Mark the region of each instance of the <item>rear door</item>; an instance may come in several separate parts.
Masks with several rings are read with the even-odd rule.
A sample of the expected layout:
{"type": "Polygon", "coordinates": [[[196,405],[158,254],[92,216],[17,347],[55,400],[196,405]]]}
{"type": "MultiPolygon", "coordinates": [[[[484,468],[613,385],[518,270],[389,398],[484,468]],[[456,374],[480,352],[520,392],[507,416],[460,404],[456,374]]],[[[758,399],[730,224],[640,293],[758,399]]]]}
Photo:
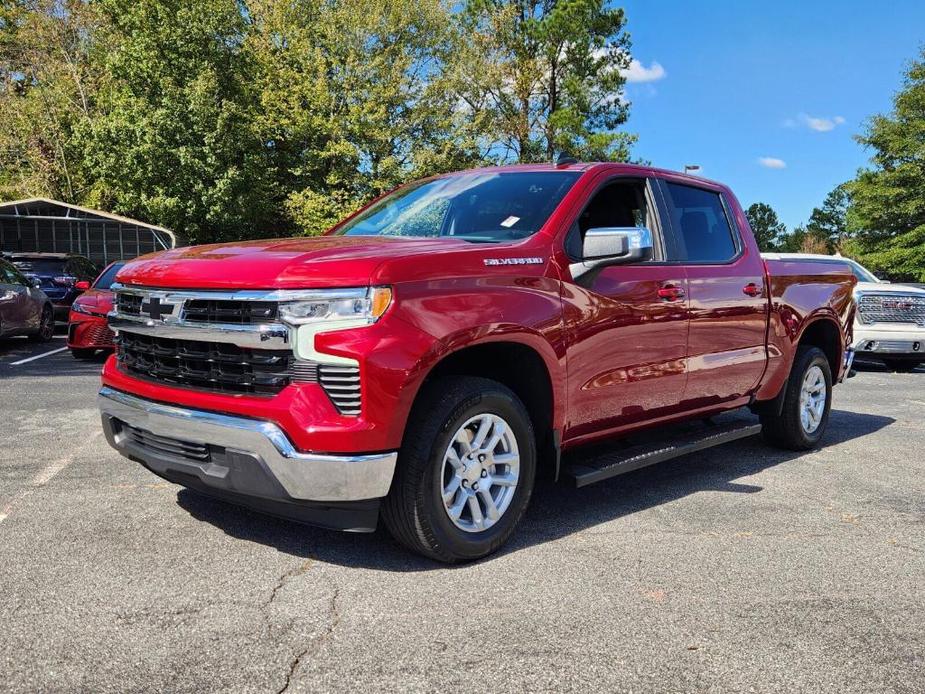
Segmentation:
{"type": "Polygon", "coordinates": [[[736,209],[722,187],[705,184],[701,186],[661,179],[660,186],[667,206],[673,243],[670,248],[672,260],[683,265],[687,278],[690,313],[687,362],[688,375],[684,398],[689,408],[729,402],[751,394],[758,385],[766,364],[766,334],[769,306],[766,294],[764,265],[754,241],[736,218],[736,209]]]}

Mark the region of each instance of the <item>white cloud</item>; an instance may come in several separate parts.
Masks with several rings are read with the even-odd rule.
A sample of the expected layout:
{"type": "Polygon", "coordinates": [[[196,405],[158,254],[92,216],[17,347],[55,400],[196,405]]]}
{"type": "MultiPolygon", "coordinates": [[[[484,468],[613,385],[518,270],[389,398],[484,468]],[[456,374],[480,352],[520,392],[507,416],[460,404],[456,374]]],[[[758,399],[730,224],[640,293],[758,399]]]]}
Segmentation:
{"type": "Polygon", "coordinates": [[[621,72],[628,83],[642,83],[658,81],[665,78],[668,74],[660,63],[653,61],[649,67],[644,66],[640,61],[635,58],[631,60],[629,67],[621,72]]]}
{"type": "Polygon", "coordinates": [[[757,162],[765,168],[774,169],[786,169],[786,162],[781,159],[772,157],[760,157],[757,162]]]}
{"type": "Polygon", "coordinates": [[[845,123],[845,118],[841,116],[827,117],[812,116],[802,112],[798,117],[786,119],[783,123],[784,127],[788,127],[793,128],[802,125],[816,132],[828,132],[845,123]]]}

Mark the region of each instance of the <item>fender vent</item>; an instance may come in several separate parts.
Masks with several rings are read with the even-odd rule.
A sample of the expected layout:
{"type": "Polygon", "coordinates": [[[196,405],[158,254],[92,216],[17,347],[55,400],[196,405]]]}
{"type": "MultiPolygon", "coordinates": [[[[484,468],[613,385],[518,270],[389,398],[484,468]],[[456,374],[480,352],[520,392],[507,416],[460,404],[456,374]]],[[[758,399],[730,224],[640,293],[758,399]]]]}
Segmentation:
{"type": "Polygon", "coordinates": [[[323,365],[318,366],[319,380],[322,387],[326,392],[340,413],[344,415],[355,416],[359,415],[361,410],[361,388],[359,366],[323,365]]]}
{"type": "Polygon", "coordinates": [[[290,365],[290,380],[294,383],[318,383],[329,397],[340,414],[351,416],[356,416],[360,414],[361,406],[361,386],[359,372],[359,367],[323,364],[309,361],[295,360],[290,365]]]}

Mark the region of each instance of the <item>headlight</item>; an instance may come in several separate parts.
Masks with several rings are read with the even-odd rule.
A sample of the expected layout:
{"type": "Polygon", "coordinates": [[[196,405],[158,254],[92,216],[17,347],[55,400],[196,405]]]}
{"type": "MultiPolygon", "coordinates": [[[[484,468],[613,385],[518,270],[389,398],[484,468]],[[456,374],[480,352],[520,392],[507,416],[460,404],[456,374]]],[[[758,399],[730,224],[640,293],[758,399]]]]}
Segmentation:
{"type": "Polygon", "coordinates": [[[100,315],[91,311],[75,301],[70,307],[72,311],[86,315],[100,315]]]}
{"type": "Polygon", "coordinates": [[[374,323],[386,310],[391,302],[391,290],[387,287],[320,290],[314,295],[295,301],[282,302],[279,307],[280,317],[285,323],[296,326],[314,323],[348,321],[353,325],[374,323]]]}

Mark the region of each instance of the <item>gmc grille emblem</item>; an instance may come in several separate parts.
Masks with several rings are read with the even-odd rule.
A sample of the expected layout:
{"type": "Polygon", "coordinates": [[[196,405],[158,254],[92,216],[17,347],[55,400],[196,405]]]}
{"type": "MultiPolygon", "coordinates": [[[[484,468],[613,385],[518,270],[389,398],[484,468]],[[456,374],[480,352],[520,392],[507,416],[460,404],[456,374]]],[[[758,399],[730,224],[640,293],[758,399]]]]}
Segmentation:
{"type": "Polygon", "coordinates": [[[914,307],[913,303],[907,301],[896,299],[883,299],[880,305],[884,308],[904,310],[910,309],[914,307]]]}

